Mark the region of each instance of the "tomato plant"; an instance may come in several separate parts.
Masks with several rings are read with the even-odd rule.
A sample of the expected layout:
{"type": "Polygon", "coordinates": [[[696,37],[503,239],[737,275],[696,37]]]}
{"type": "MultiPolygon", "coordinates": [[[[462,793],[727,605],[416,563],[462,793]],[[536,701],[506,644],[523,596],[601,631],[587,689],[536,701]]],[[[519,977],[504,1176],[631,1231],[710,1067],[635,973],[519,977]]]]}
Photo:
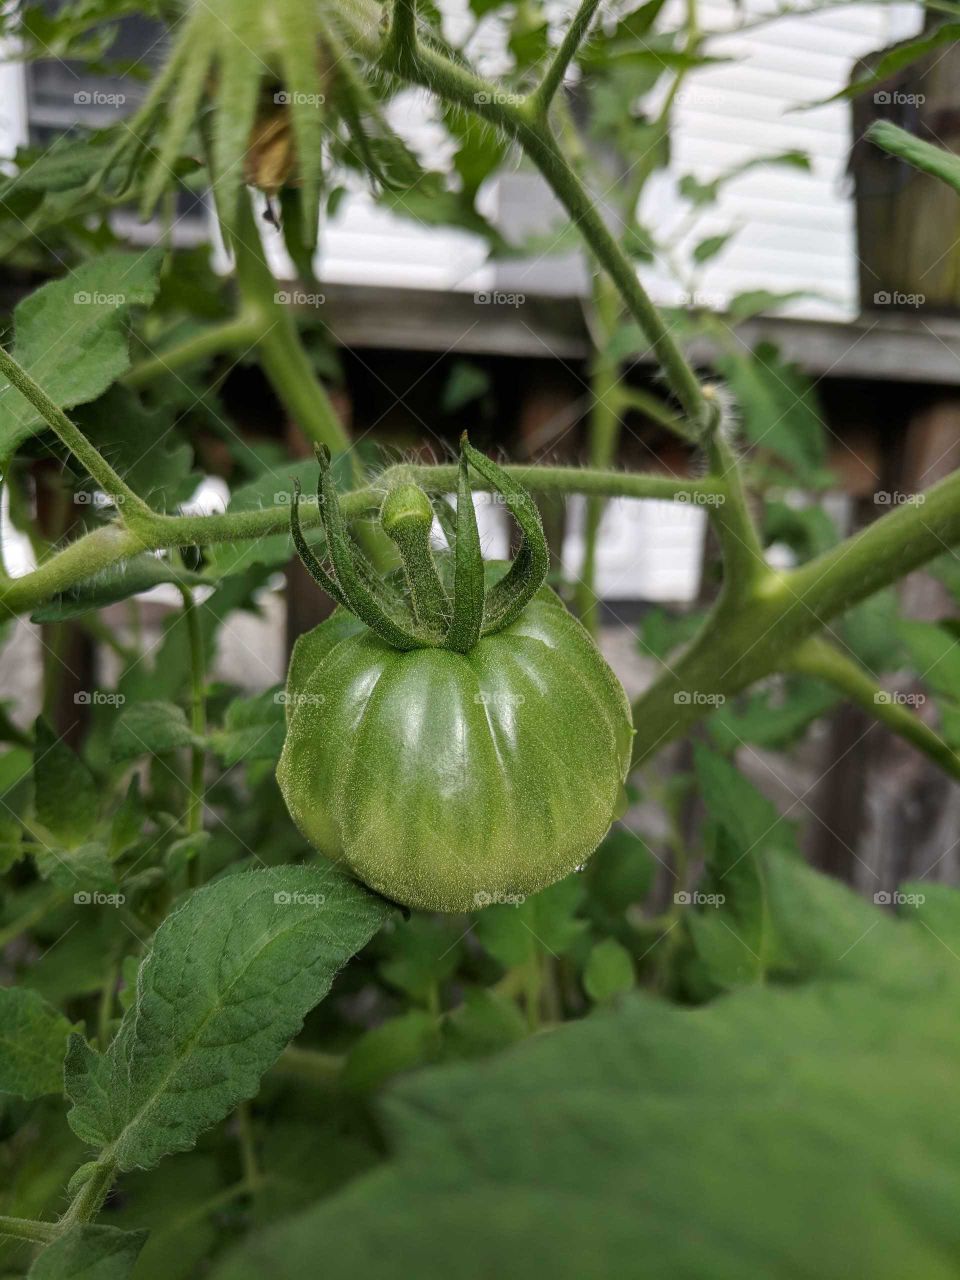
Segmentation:
{"type": "MultiPolygon", "coordinates": [[[[471,5],[471,29],[455,39],[435,7],[412,0],[141,5],[100,1],[3,10],[0,29],[27,61],[55,55],[93,75],[131,70],[110,49],[121,21],[148,18],[169,36],[129,116],[16,154],[0,187],[0,253],[20,293],[0,353],[0,440],[4,531],[19,535],[24,564],[0,557],[0,643],[23,705],[0,708],[0,1272],[40,1279],[307,1276],[410,1276],[889,1277],[954,1275],[960,1242],[960,1151],[949,1116],[960,1066],[955,1016],[960,916],[956,889],[926,882],[877,885],[872,903],[805,864],[796,800],[784,813],[738,766],[750,752],[787,753],[843,698],[954,780],[960,776],[955,618],[901,618],[893,587],[920,568],[959,598],[960,471],[843,538],[818,498],[831,482],[814,385],[767,343],[693,363],[687,338],[718,334],[718,317],[656,307],[636,266],[677,246],[640,220],[641,194],[669,153],[671,111],[689,75],[715,58],[715,40],[691,2],[676,29],[660,1],[603,12],[590,0],[560,22],[538,3],[471,5]],[[495,461],[464,433],[457,460],[368,452],[337,411],[342,354],[274,277],[281,248],[313,299],[318,230],[360,180],[380,207],[473,234],[498,255],[516,251],[485,213],[483,182],[523,158],[551,189],[568,222],[552,247],[579,243],[591,271],[587,466],[495,461]],[[614,498],[695,504],[706,510],[719,557],[716,590],[684,617],[649,610],[638,641],[656,669],[632,705],[603,652],[595,569],[605,502],[614,498]],[[637,413],[675,439],[681,474],[617,467],[623,425],[637,413]],[[565,580],[540,514],[584,497],[584,557],[576,583],[565,580]],[[411,90],[432,102],[450,165],[420,154],[394,127],[394,106],[411,90]],[[277,600],[302,604],[309,590],[334,611],[298,636],[283,674],[263,653],[277,633],[277,600]],[[181,202],[212,201],[223,253],[174,244],[181,202]],[[509,561],[484,558],[476,506],[486,500],[508,513],[516,546],[509,561]],[[19,669],[26,618],[41,631],[44,690],[36,720],[19,669]],[[500,77],[476,70],[470,40],[487,18],[505,37],[500,77]],[[663,376],[652,390],[633,385],[624,365],[649,348],[663,376]],[[254,404],[291,428],[270,437],[250,430],[254,404]],[[194,494],[213,477],[230,500],[199,507],[194,494]],[[219,659],[229,640],[244,652],[227,674],[219,659]]],[[[957,157],[888,123],[871,132],[877,147],[960,192],[957,157]]],[[[761,162],[805,171],[810,159],[791,149],[677,187],[694,221],[724,184],[761,162]]],[[[502,408],[481,374],[462,369],[449,404],[502,408]]],[[[946,20],[895,54],[898,68],[956,38],[946,20]]],[[[783,300],[755,290],[730,305],[743,318],[783,300]]],[[[722,252],[729,235],[698,240],[694,267],[722,252]]]]}

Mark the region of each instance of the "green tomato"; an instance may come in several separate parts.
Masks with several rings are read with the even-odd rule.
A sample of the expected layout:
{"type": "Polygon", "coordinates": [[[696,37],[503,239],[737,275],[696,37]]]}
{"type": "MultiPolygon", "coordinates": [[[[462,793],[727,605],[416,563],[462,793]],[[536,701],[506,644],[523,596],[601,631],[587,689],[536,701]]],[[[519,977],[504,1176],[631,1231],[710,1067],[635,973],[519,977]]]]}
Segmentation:
{"type": "Polygon", "coordinates": [[[630,758],[632,731],[629,705],[621,685],[586,632],[551,591],[543,587],[506,628],[482,637],[466,654],[436,647],[397,650],[343,608],[296,642],[285,694],[288,728],[277,777],[288,807],[301,832],[317,849],[389,899],[419,909],[461,912],[534,893],[573,871],[593,853],[615,817],[630,758]]]}

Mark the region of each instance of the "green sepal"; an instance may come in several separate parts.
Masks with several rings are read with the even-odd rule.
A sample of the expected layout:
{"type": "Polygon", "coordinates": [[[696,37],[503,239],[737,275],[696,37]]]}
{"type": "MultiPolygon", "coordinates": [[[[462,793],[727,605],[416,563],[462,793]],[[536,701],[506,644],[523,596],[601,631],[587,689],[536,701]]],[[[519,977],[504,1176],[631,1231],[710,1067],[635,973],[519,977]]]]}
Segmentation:
{"type": "Polygon", "coordinates": [[[479,640],[483,623],[485,599],[484,568],[479,533],[469,480],[469,474],[466,450],[468,446],[464,437],[459,465],[456,522],[456,534],[454,547],[455,567],[453,617],[446,641],[448,647],[463,654],[469,652],[479,640]]]}
{"type": "Polygon", "coordinates": [[[389,605],[385,594],[377,593],[373,583],[365,580],[358,570],[355,552],[351,545],[331,474],[331,456],[328,448],[321,446],[315,450],[320,467],[320,489],[321,513],[337,583],[346,604],[363,622],[394,647],[405,650],[422,647],[432,647],[439,643],[438,638],[419,633],[411,613],[409,618],[397,619],[388,611],[389,605]]]}
{"type": "Polygon", "coordinates": [[[381,526],[396,546],[400,554],[414,616],[418,623],[436,632],[440,638],[447,633],[451,621],[451,603],[437,568],[430,543],[433,520],[433,508],[426,493],[413,483],[397,485],[388,492],[381,509],[381,526]]]}
{"type": "Polygon", "coordinates": [[[299,516],[299,506],[302,494],[299,478],[293,477],[294,488],[291,509],[291,533],[294,544],[301,561],[315,582],[340,605],[346,605],[346,600],[338,585],[330,574],[325,569],[307,542],[303,532],[299,516]]]}
{"type": "Polygon", "coordinates": [[[482,631],[484,635],[501,630],[515,620],[544,583],[549,567],[549,551],[538,510],[530,494],[518,484],[497,464],[473,448],[464,438],[463,451],[468,461],[491,486],[502,495],[521,532],[521,546],[508,572],[486,595],[482,631]]]}

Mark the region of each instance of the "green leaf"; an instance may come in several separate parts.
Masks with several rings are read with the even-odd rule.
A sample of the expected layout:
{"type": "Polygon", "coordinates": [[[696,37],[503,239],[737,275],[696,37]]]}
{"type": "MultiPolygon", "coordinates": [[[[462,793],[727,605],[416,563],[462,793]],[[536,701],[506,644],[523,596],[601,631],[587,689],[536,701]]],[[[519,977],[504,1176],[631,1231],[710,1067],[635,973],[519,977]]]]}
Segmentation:
{"type": "Polygon", "coordinates": [[[475,932],[482,944],[499,963],[508,968],[525,963],[540,951],[557,956],[562,955],[572,947],[587,927],[586,922],[575,917],[583,895],[583,884],[578,876],[572,875],[531,897],[511,903],[487,906],[477,918],[475,932]]]}
{"type": "Polygon", "coordinates": [[[0,1093],[14,1094],[29,1099],[63,1091],[63,1062],[68,1038],[73,1028],[66,1018],[34,991],[20,987],[0,987],[0,1093]]]}
{"type": "Polygon", "coordinates": [[[305,1014],[325,996],[338,969],[367,942],[386,917],[390,907],[333,869],[289,866],[231,875],[194,892],[160,927],[138,974],[136,1003],[126,1011],[119,1032],[104,1055],[97,1054],[75,1035],[66,1062],[67,1092],[74,1104],[68,1118],[80,1139],[107,1150],[121,1169],[149,1168],[168,1153],[190,1149],[200,1133],[255,1093],[261,1076],[300,1028],[305,1014]]]}
{"type": "Polygon", "coordinates": [[[559,1280],[628,1275],[650,1280],[736,1280],[756,1276],[797,1279],[953,1280],[960,1243],[960,1133],[949,1123],[960,1069],[960,971],[955,927],[939,942],[916,922],[899,922],[790,860],[776,861],[775,928],[809,958],[818,952],[823,965],[804,982],[745,988],[700,1009],[680,1008],[646,996],[631,995],[618,1007],[531,1038],[496,1058],[429,1069],[399,1082],[380,1103],[390,1160],[312,1208],[244,1241],[213,1269],[213,1280],[309,1280],[322,1250],[326,1280],[376,1274],[379,1280],[476,1280],[517,1273],[517,1260],[534,1258],[523,1273],[559,1280]]]}
{"type": "Polygon", "coordinates": [[[426,1003],[441,984],[455,972],[462,957],[462,949],[459,945],[462,928],[432,917],[419,914],[404,922],[396,921],[391,929],[382,931],[380,942],[387,954],[378,969],[385,981],[414,1000],[426,1003]]]}
{"type": "Polygon", "coordinates": [[[702,264],[716,257],[725,247],[730,240],[736,235],[736,231],[713,235],[702,240],[695,245],[692,252],[692,256],[695,263],[702,264]]]}
{"type": "Polygon", "coordinates": [[[130,761],[144,754],[159,754],[194,745],[197,740],[190,727],[183,709],[171,703],[158,701],[133,703],[125,709],[116,724],[111,737],[111,757],[118,762],[130,761]]]}
{"type": "Polygon", "coordinates": [[[91,832],[96,822],[99,808],[99,794],[94,778],[85,764],[63,740],[57,737],[47,721],[41,717],[36,721],[34,759],[34,807],[39,822],[68,848],[77,848],[91,832]]]}
{"type": "Polygon", "coordinates": [[[945,44],[953,46],[960,38],[960,23],[946,23],[930,32],[926,32],[917,38],[903,42],[887,52],[879,59],[868,74],[859,78],[831,97],[820,102],[809,104],[809,109],[834,101],[855,98],[924,57],[929,53],[945,44]]]}
{"type": "Polygon", "coordinates": [[[717,367],[727,380],[741,408],[744,433],[751,442],[773,452],[794,468],[800,481],[813,476],[823,464],[825,453],[825,433],[811,381],[793,366],[782,360],[776,347],[769,342],[760,342],[751,354],[726,355],[717,359],[717,367]]]}
{"type": "Polygon", "coordinates": [[[79,1224],[71,1227],[40,1254],[28,1273],[28,1280],[130,1280],[137,1258],[147,1239],[147,1231],[122,1231],[113,1227],[88,1224],[79,1224]]]}
{"type": "Polygon", "coordinates": [[[672,614],[657,607],[645,615],[641,625],[638,650],[642,655],[664,660],[675,650],[692,639],[702,624],[705,614],[698,610],[680,614],[672,614]]]}
{"type": "Polygon", "coordinates": [[[482,1057],[510,1046],[525,1038],[528,1032],[526,1022],[516,1003],[487,988],[472,988],[465,993],[464,1003],[450,1013],[443,1025],[445,1055],[454,1058],[482,1057]]]}
{"type": "Polygon", "coordinates": [[[440,1052],[440,1032],[436,1016],[429,1012],[414,1009],[389,1020],[362,1036],[350,1053],[343,1070],[342,1080],[345,1087],[352,1090],[365,1091],[375,1089],[390,1077],[436,1059],[440,1052]]]}
{"type": "MultiPolygon", "coordinates": [[[[94,400],[125,372],[130,363],[126,327],[131,307],[149,305],[155,296],[162,253],[152,250],[145,253],[108,253],[79,267],[67,277],[47,283],[18,304],[14,312],[16,343],[12,354],[42,388],[61,407],[68,408],[94,400]]],[[[9,458],[18,446],[44,426],[32,405],[0,376],[0,458],[9,458]]]]}
{"type": "Polygon", "coordinates": [[[755,788],[734,765],[702,744],[695,746],[695,767],[699,788],[708,816],[717,824],[726,829],[742,852],[794,845],[793,836],[788,824],[779,814],[774,805],[755,788]]]}
{"type": "Polygon", "coordinates": [[[628,950],[613,939],[608,938],[595,945],[591,950],[583,974],[583,985],[590,999],[597,1003],[607,1003],[623,995],[635,986],[635,977],[633,961],[628,950]]]}
{"type": "Polygon", "coordinates": [[[777,293],[765,290],[750,290],[735,295],[728,304],[727,313],[732,323],[738,324],[759,314],[764,314],[776,310],[794,300],[816,296],[809,291],[795,290],[777,293]]]}
{"type": "Polygon", "coordinates": [[[487,372],[474,363],[466,360],[460,360],[455,362],[451,368],[441,399],[440,407],[442,412],[453,413],[470,403],[485,395],[490,389],[490,378],[487,372]]]}
{"type": "Polygon", "coordinates": [[[632,906],[643,902],[653,885],[656,866],[653,856],[644,840],[640,836],[618,827],[608,834],[588,864],[586,875],[589,884],[588,905],[601,907],[613,916],[621,916],[632,906]]]}
{"type": "MultiPolygon", "coordinates": [[[[870,126],[865,136],[874,143],[912,166],[941,180],[960,193],[960,157],[942,148],[931,144],[887,121],[876,121],[870,126]]],[[[960,24],[957,30],[960,35],[960,24]]]]}
{"type": "Polygon", "coordinates": [[[211,745],[227,766],[232,766],[243,760],[279,759],[285,733],[284,705],[287,695],[275,688],[249,698],[236,698],[229,705],[226,712],[224,729],[211,734],[211,745]]]}
{"type": "Polygon", "coordinates": [[[782,750],[794,743],[816,719],[825,714],[839,700],[839,695],[819,681],[795,678],[747,696],[741,705],[730,701],[717,708],[706,723],[714,743],[723,749],[732,750],[745,743],[773,750],[782,750]]]}

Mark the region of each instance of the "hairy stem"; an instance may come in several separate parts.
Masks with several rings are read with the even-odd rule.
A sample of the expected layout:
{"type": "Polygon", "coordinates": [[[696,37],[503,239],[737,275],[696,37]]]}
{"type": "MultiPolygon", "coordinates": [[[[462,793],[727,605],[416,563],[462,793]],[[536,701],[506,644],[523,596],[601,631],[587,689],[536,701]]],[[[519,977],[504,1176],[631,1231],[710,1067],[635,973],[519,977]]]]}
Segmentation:
{"type": "Polygon", "coordinates": [[[533,96],[533,101],[537,110],[541,113],[545,113],[562,83],[567,70],[585,37],[599,6],[599,0],[581,0],[580,5],[565,34],[563,39],[533,96]]]}
{"type": "Polygon", "coordinates": [[[150,508],[126,483],[81,431],[11,355],[0,347],[0,371],[14,388],[31,403],[39,415],[55,433],[87,471],[91,477],[116,504],[124,523],[135,524],[138,516],[150,518],[150,508]]]}
{"type": "Polygon", "coordinates": [[[99,1212],[112,1186],[116,1176],[116,1166],[113,1160],[101,1158],[89,1177],[82,1185],[58,1225],[60,1233],[74,1225],[91,1221],[99,1212]]]}
{"type": "Polygon", "coordinates": [[[36,1220],[0,1215],[0,1237],[7,1237],[44,1244],[50,1243],[56,1238],[58,1229],[56,1224],[36,1220]]]}
{"type": "Polygon", "coordinates": [[[130,388],[139,388],[158,378],[225,352],[240,351],[255,344],[264,332],[263,318],[259,311],[250,310],[218,324],[208,326],[184,341],[158,352],[152,352],[134,364],[121,381],[130,388]]]}
{"type": "MultiPolygon", "coordinates": [[[[205,668],[203,639],[199,615],[192,591],[189,587],[179,586],[183,602],[183,618],[187,629],[191,672],[191,727],[194,735],[200,740],[206,736],[205,668]]],[[[188,835],[200,834],[203,826],[204,749],[199,741],[191,747],[191,770],[186,825],[188,835]]],[[[198,882],[199,872],[198,857],[194,856],[188,863],[188,879],[191,887],[198,882]]]]}

